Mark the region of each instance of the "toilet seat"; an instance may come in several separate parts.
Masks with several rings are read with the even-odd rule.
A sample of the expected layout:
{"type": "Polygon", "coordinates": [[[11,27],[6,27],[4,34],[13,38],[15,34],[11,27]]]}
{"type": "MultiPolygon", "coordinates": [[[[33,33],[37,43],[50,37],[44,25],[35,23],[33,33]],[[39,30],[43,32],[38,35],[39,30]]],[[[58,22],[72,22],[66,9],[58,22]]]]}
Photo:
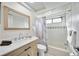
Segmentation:
{"type": "Polygon", "coordinates": [[[42,50],[45,51],[46,51],[46,46],[45,46],[41,44],[37,44],[37,48],[42,50]]]}

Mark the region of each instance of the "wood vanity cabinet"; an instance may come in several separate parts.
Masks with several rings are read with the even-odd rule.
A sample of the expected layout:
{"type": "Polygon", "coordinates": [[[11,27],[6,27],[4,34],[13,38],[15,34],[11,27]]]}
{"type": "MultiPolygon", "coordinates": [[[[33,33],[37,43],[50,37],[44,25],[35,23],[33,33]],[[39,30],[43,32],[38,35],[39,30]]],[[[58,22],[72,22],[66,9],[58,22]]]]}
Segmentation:
{"type": "Polygon", "coordinates": [[[37,56],[37,50],[36,41],[34,41],[21,47],[5,55],[6,56],[37,56]]]}

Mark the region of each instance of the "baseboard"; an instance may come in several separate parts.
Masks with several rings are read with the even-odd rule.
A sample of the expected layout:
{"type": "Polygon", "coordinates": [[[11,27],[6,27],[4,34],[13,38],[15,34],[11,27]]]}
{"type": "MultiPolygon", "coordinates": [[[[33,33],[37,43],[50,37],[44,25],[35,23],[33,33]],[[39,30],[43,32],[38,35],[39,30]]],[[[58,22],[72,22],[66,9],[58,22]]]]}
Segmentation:
{"type": "Polygon", "coordinates": [[[48,46],[48,47],[54,49],[64,52],[68,52],[69,51],[62,48],[57,47],[49,45],[48,46]]]}

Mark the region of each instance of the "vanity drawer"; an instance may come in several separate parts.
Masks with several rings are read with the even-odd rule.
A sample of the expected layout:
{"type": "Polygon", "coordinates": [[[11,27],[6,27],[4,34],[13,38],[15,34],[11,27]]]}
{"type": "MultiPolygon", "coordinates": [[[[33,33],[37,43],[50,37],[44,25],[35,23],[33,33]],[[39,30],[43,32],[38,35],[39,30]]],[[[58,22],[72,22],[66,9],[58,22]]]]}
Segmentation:
{"type": "Polygon", "coordinates": [[[25,46],[19,48],[5,55],[10,56],[19,56],[19,54],[20,54],[29,46],[25,45],[25,46]],[[27,47],[26,48],[26,46],[27,46],[27,47]]]}
{"type": "Polygon", "coordinates": [[[37,55],[37,50],[36,41],[34,41],[21,47],[5,55],[6,56],[30,56],[37,55]]]}
{"type": "Polygon", "coordinates": [[[25,48],[25,52],[24,50],[20,55],[21,56],[32,56],[32,53],[31,48],[27,47],[30,49],[26,50],[25,48]]]}

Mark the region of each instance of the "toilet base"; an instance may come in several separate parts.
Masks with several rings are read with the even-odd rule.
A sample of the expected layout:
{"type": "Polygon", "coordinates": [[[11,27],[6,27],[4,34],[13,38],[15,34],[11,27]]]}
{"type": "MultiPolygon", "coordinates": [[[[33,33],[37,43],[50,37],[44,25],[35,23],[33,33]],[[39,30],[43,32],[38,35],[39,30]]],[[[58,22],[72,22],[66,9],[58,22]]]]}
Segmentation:
{"type": "Polygon", "coordinates": [[[44,56],[45,55],[46,47],[44,45],[40,44],[37,45],[38,51],[38,55],[40,56],[44,56]]]}

